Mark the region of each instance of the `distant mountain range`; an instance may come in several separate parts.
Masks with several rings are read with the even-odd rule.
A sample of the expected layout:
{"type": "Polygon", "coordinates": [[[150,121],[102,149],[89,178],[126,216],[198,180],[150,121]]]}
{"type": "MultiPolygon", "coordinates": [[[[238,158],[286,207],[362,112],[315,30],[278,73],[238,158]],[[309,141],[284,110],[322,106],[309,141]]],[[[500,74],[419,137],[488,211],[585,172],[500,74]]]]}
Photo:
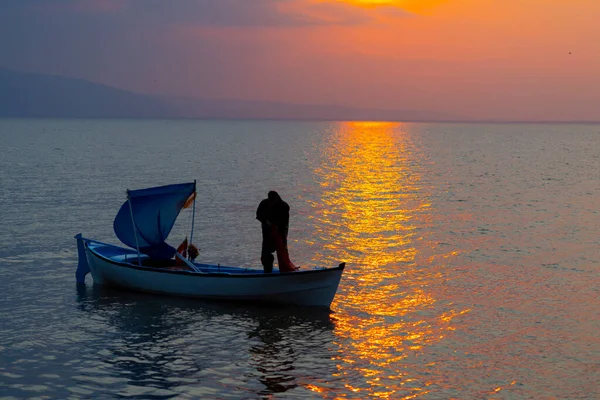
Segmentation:
{"type": "Polygon", "coordinates": [[[201,99],[195,98],[162,96],[136,93],[83,80],[51,75],[24,73],[0,68],[0,117],[20,117],[24,118],[43,117],[68,118],[184,118],[229,119],[276,119],[299,120],[376,120],[399,121],[451,121],[461,119],[456,116],[439,113],[415,110],[386,110],[368,109],[331,105],[307,105],[272,102],[222,99],[201,99]]]}

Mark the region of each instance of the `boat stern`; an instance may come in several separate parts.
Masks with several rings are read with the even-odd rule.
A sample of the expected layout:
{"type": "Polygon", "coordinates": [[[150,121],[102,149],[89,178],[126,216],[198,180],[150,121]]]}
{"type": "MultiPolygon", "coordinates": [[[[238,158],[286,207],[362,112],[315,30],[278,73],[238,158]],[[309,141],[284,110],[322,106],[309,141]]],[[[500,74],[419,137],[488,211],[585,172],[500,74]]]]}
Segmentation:
{"type": "Polygon", "coordinates": [[[86,275],[90,272],[90,270],[87,258],[85,247],[85,240],[80,232],[74,237],[77,241],[78,257],[78,265],[75,273],[76,279],[77,284],[84,284],[86,275]]]}

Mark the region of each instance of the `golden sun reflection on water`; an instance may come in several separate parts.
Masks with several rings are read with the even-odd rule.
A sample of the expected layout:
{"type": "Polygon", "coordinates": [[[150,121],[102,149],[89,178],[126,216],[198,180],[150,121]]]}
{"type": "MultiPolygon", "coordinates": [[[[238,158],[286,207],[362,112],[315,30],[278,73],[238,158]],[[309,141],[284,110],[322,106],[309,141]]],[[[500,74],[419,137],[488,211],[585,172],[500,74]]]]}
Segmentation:
{"type": "MultiPolygon", "coordinates": [[[[444,337],[446,332],[452,330],[452,318],[461,313],[446,307],[438,307],[436,297],[428,288],[444,280],[441,268],[423,268],[418,257],[425,242],[421,240],[419,230],[430,222],[430,207],[426,185],[421,183],[422,161],[424,156],[402,123],[376,122],[345,122],[331,127],[329,142],[322,149],[320,168],[314,171],[322,187],[322,198],[315,202],[313,220],[315,243],[320,242],[323,250],[317,253],[318,264],[330,264],[342,259],[348,265],[333,306],[338,350],[338,378],[355,384],[345,386],[359,397],[409,398],[426,394],[429,383],[412,377],[409,359],[444,337]]],[[[322,392],[324,388],[311,387],[315,391],[322,392]]],[[[442,259],[452,255],[438,254],[442,259]]]]}

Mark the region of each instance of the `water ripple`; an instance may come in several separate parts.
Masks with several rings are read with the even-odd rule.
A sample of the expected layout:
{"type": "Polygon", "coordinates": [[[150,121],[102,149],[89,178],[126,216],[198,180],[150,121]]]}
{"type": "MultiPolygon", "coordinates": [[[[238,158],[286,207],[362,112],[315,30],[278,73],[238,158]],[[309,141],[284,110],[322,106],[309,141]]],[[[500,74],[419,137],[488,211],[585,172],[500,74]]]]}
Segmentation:
{"type": "MultiPolygon", "coordinates": [[[[600,244],[595,198],[600,194],[600,141],[596,125],[510,125],[412,124],[377,122],[328,123],[257,121],[116,121],[0,120],[0,139],[4,145],[0,161],[0,219],[6,229],[0,231],[0,398],[237,398],[599,398],[600,350],[598,315],[600,244]],[[198,179],[199,196],[195,238],[203,260],[259,268],[260,228],[254,217],[256,206],[269,189],[277,189],[291,206],[290,255],[301,268],[348,263],[331,311],[213,303],[116,291],[91,285],[76,287],[73,276],[77,257],[73,235],[79,232],[113,243],[112,220],[124,197],[124,189],[198,179]]],[[[178,243],[189,230],[192,214],[184,210],[169,239],[178,243]]]]}

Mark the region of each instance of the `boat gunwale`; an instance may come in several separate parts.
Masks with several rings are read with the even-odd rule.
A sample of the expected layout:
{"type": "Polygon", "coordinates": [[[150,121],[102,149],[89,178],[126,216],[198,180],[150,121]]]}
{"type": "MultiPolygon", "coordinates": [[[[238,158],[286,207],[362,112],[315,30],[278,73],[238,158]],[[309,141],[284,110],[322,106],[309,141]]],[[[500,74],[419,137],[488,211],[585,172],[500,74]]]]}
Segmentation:
{"type": "Polygon", "coordinates": [[[153,267],[140,266],[129,263],[114,260],[101,254],[96,250],[88,246],[88,243],[92,242],[110,247],[114,247],[125,250],[129,250],[118,246],[107,244],[90,239],[81,238],[87,251],[88,250],[95,256],[113,265],[142,271],[182,275],[193,277],[208,277],[231,278],[274,278],[282,276],[292,276],[314,274],[338,271],[343,271],[345,267],[345,262],[340,263],[337,267],[329,268],[273,273],[266,273],[259,270],[255,273],[251,272],[240,273],[218,272],[200,272],[177,270],[172,270],[153,267]]]}

